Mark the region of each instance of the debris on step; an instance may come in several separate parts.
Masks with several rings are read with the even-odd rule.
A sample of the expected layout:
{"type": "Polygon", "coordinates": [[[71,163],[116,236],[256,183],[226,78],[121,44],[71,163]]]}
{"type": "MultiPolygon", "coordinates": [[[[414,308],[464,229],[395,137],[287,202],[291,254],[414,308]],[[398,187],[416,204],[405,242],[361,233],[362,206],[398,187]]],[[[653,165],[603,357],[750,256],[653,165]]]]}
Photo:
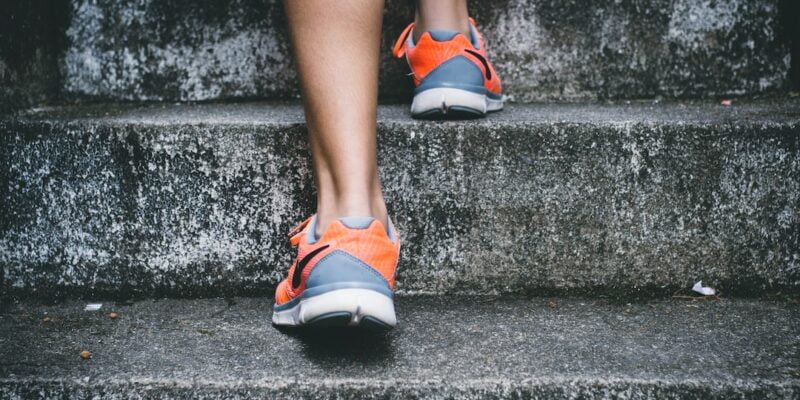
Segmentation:
{"type": "Polygon", "coordinates": [[[702,281],[697,281],[692,288],[693,291],[701,294],[705,296],[714,296],[716,293],[715,289],[705,286],[702,285],[702,281]]]}
{"type": "Polygon", "coordinates": [[[691,289],[681,289],[675,292],[671,297],[674,299],[690,300],[694,301],[701,300],[720,300],[721,292],[712,287],[704,286],[700,280],[693,285],[691,289]]]}
{"type": "Polygon", "coordinates": [[[84,311],[96,311],[102,308],[102,303],[90,303],[85,306],[84,311]]]}

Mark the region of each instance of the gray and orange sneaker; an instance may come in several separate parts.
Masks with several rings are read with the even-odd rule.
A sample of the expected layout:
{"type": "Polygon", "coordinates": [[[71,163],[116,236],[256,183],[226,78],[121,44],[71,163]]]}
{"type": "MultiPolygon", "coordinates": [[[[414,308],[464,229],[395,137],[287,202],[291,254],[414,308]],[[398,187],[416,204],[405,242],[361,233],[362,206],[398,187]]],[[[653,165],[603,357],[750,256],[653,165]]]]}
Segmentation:
{"type": "Polygon", "coordinates": [[[398,58],[405,56],[412,73],[415,89],[411,110],[412,118],[466,118],[483,117],[489,112],[502,110],[504,101],[500,80],[486,55],[485,43],[475,26],[474,20],[470,18],[470,38],[459,32],[446,30],[433,30],[424,32],[416,43],[413,39],[413,23],[408,25],[398,39],[393,49],[394,56],[398,58]]]}
{"type": "Polygon", "coordinates": [[[388,229],[380,221],[370,217],[347,217],[332,221],[320,237],[315,234],[317,217],[311,216],[290,232],[291,243],[298,248],[298,254],[285,279],[277,286],[272,322],[280,326],[354,326],[371,329],[383,330],[395,327],[396,321],[393,294],[400,244],[398,235],[390,220],[388,229]]]}

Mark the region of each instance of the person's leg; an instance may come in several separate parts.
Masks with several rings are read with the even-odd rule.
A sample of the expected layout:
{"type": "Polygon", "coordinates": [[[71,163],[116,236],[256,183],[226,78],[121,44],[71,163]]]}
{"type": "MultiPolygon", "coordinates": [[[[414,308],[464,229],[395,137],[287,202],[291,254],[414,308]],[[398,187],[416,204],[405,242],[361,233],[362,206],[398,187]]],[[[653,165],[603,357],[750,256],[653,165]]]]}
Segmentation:
{"type": "Polygon", "coordinates": [[[293,49],[302,92],[313,160],[315,181],[318,192],[317,219],[317,234],[322,233],[333,219],[348,216],[372,216],[387,225],[387,213],[380,185],[376,157],[377,92],[381,27],[384,2],[377,0],[285,0],[284,5],[289,24],[293,49]]]}
{"type": "Polygon", "coordinates": [[[388,329],[396,324],[393,294],[400,244],[399,236],[388,219],[378,176],[376,148],[377,87],[383,0],[284,0],[302,93],[313,161],[318,200],[316,217],[307,219],[291,232],[291,243],[297,247],[297,255],[285,278],[276,289],[272,321],[281,326],[317,325],[322,326],[357,326],[369,329],[388,329]]]}
{"type": "Polygon", "coordinates": [[[470,35],[469,28],[467,0],[417,0],[415,18],[414,40],[418,41],[424,32],[432,30],[447,30],[460,32],[466,36],[470,35]]]}

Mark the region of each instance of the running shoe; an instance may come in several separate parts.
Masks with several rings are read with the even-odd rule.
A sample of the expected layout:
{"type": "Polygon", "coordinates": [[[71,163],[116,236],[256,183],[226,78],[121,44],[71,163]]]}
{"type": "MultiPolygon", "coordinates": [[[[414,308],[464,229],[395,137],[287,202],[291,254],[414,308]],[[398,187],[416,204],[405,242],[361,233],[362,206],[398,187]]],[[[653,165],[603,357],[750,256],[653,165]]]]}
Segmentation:
{"type": "Polygon", "coordinates": [[[346,217],[332,221],[320,238],[315,233],[317,219],[315,215],[308,218],[289,233],[291,245],[298,247],[298,254],[285,279],[277,287],[273,312],[273,324],[281,326],[356,326],[369,329],[388,330],[397,324],[393,298],[396,268],[400,246],[399,236],[390,221],[388,230],[380,221],[370,217],[346,217]]]}
{"type": "Polygon", "coordinates": [[[393,48],[393,55],[398,58],[406,57],[416,89],[411,107],[412,118],[468,118],[483,117],[489,112],[502,110],[503,106],[503,98],[500,80],[486,55],[485,44],[475,25],[474,20],[470,18],[470,38],[457,31],[443,30],[433,30],[424,32],[415,44],[413,37],[414,24],[409,24],[401,34],[393,48]]]}

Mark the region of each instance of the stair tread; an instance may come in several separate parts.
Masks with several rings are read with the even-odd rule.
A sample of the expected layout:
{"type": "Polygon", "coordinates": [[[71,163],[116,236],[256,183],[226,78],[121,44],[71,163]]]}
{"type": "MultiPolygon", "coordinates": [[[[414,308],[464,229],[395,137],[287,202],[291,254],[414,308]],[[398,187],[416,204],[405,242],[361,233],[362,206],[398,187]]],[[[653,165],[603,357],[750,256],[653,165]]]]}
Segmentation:
{"type": "Polygon", "coordinates": [[[0,394],[101,393],[106,396],[140,390],[153,394],[201,394],[211,397],[234,393],[290,394],[323,397],[336,393],[343,398],[382,396],[391,397],[459,394],[469,398],[496,391],[503,393],[608,395],[623,394],[633,397],[670,394],[721,397],[743,394],[788,397],[800,394],[800,366],[797,362],[800,310],[797,299],[723,299],[689,301],[676,299],[647,300],[629,304],[598,298],[558,298],[401,296],[397,300],[400,326],[386,336],[349,333],[279,331],[270,325],[270,299],[250,298],[183,300],[146,300],[133,303],[105,303],[100,311],[82,311],[86,302],[70,301],[56,305],[40,305],[29,302],[7,304],[0,311],[0,394]],[[78,357],[83,349],[93,353],[89,361],[78,357]],[[106,315],[113,311],[120,315],[115,321],[106,315]]]}
{"type": "MultiPolygon", "coordinates": [[[[800,119],[800,97],[790,98],[783,98],[735,100],[732,106],[724,106],[714,101],[645,101],[557,103],[507,104],[506,109],[479,120],[437,122],[446,125],[466,125],[489,126],[496,124],[510,124],[523,122],[542,123],[575,123],[598,124],[641,123],[668,124],[706,124],[741,123],[764,124],[797,123],[800,119]]],[[[24,121],[74,121],[163,125],[168,124],[295,124],[304,122],[302,108],[298,103],[275,102],[248,102],[244,103],[206,103],[134,104],[100,104],[77,106],[60,106],[33,109],[18,119],[24,121]]],[[[409,116],[407,105],[380,105],[378,123],[398,123],[407,125],[424,126],[433,122],[412,120],[409,116]]]]}

